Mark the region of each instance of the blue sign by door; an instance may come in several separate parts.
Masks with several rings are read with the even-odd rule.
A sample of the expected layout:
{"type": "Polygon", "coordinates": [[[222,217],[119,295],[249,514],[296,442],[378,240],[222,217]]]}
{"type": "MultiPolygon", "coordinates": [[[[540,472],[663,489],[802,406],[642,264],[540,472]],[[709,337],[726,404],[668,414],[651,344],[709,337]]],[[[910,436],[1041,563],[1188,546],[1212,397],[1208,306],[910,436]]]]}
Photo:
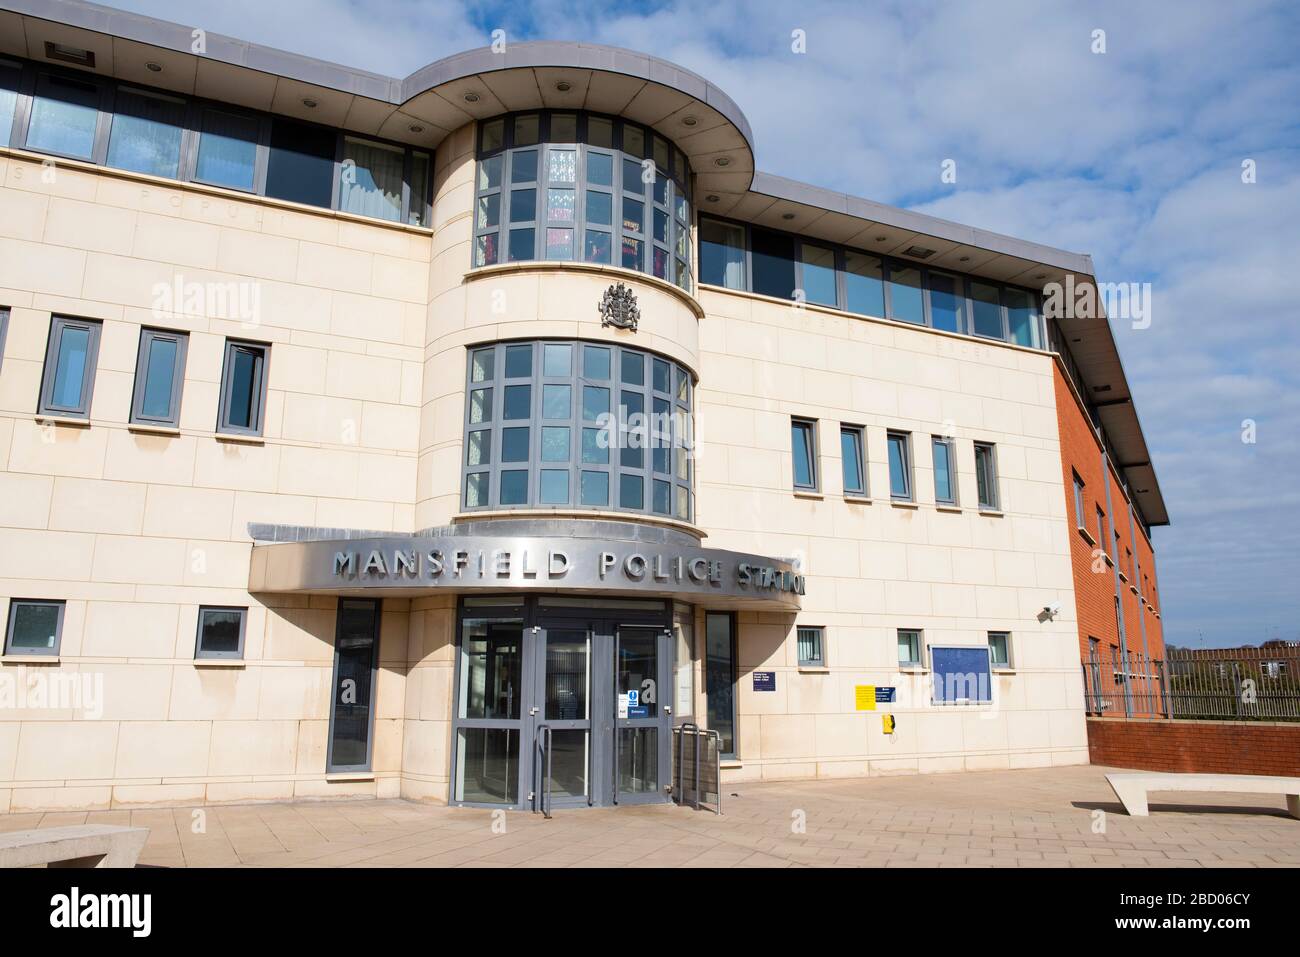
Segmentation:
{"type": "Polygon", "coordinates": [[[775,672],[759,672],[757,671],[753,673],[753,690],[756,692],[774,692],[776,689],[776,676],[775,672]]]}

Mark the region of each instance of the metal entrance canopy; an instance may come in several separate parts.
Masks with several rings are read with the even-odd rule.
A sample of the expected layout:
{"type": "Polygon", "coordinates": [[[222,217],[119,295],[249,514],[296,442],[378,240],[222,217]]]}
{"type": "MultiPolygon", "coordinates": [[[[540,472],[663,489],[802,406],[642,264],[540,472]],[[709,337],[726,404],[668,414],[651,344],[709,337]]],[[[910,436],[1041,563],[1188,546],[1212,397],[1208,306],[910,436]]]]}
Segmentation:
{"type": "Polygon", "coordinates": [[[621,521],[542,519],[485,520],[431,529],[412,534],[270,525],[249,526],[255,542],[250,563],[249,592],[287,592],[351,595],[479,594],[509,590],[614,596],[653,597],[760,609],[798,611],[805,579],[790,560],[701,546],[695,535],[675,529],[621,521]]]}

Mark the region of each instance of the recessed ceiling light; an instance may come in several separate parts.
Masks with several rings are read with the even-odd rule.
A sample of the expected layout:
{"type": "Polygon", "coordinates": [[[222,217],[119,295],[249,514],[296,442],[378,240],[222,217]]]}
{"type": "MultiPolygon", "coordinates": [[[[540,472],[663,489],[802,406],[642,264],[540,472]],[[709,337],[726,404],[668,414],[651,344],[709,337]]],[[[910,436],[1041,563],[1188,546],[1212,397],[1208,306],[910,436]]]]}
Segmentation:
{"type": "Polygon", "coordinates": [[[411,124],[408,128],[409,132],[416,134],[423,133],[425,128],[421,125],[417,124],[411,124]]]}
{"type": "Polygon", "coordinates": [[[884,235],[880,235],[874,238],[876,242],[887,242],[888,237],[884,235]]]}
{"type": "Polygon", "coordinates": [[[790,212],[782,214],[782,219],[787,221],[795,219],[795,214],[790,212]]]}
{"type": "Polygon", "coordinates": [[[1036,279],[1041,280],[1046,278],[1046,273],[1036,275],[1036,279]]]}
{"type": "Polygon", "coordinates": [[[904,250],[904,255],[914,258],[925,259],[935,254],[935,250],[913,245],[904,250]]]}
{"type": "Polygon", "coordinates": [[[1095,392],[1102,393],[1108,392],[1112,390],[1112,386],[1108,384],[1107,385],[1093,386],[1095,392]]]}
{"type": "Polygon", "coordinates": [[[150,61],[145,64],[149,72],[159,73],[163,71],[162,65],[154,61],[150,61]]]}
{"type": "Polygon", "coordinates": [[[556,83],[556,89],[561,92],[567,92],[572,89],[572,85],[567,81],[562,80],[556,83]]]}
{"type": "Polygon", "coordinates": [[[463,96],[464,101],[468,103],[475,103],[479,101],[479,94],[472,92],[466,92],[463,96]]]}
{"type": "Polygon", "coordinates": [[[303,98],[301,102],[303,106],[312,109],[317,107],[318,103],[315,99],[309,98],[303,98]]]}
{"type": "Polygon", "coordinates": [[[968,255],[964,255],[959,258],[959,262],[969,262],[971,257],[968,255]]]}
{"type": "Polygon", "coordinates": [[[718,202],[720,198],[717,194],[710,194],[705,197],[707,202],[714,203],[718,202]]]}
{"type": "Polygon", "coordinates": [[[685,116],[682,121],[683,125],[689,127],[695,127],[698,123],[698,118],[693,115],[685,116]]]}
{"type": "Polygon", "coordinates": [[[729,157],[721,156],[714,160],[716,166],[721,167],[726,167],[730,165],[731,161],[729,157]]]}

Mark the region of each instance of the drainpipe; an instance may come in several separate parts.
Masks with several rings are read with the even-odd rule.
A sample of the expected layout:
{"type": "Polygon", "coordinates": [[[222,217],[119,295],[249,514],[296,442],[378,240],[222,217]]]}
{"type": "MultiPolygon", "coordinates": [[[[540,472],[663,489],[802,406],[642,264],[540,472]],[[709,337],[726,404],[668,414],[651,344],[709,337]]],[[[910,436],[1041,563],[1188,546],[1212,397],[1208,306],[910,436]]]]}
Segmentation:
{"type": "MultiPolygon", "coordinates": [[[[1122,649],[1121,664],[1123,685],[1125,697],[1126,717],[1132,717],[1132,697],[1129,677],[1131,669],[1130,665],[1121,588],[1122,584],[1119,577],[1119,560],[1117,555],[1112,558],[1112,567],[1118,634],[1122,649]]],[[[1098,426],[1098,436],[1101,441],[1101,470],[1106,496],[1108,519],[1108,538],[1101,545],[1105,555],[1110,555],[1114,546],[1115,518],[1109,481],[1109,461],[1105,443],[1098,426]]]]}

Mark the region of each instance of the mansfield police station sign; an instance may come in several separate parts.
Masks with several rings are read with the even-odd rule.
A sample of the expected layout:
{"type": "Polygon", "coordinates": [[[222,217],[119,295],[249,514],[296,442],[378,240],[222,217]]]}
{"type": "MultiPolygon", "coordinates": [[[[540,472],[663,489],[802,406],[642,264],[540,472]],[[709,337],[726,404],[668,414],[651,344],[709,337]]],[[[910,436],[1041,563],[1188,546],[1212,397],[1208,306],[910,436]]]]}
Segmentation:
{"type": "Polygon", "coordinates": [[[250,574],[250,592],[401,593],[434,590],[478,592],[520,589],[671,597],[687,600],[712,596],[737,602],[797,609],[805,580],[789,561],[666,541],[658,544],[610,539],[460,535],[441,537],[405,536],[294,541],[254,545],[250,574]]]}

